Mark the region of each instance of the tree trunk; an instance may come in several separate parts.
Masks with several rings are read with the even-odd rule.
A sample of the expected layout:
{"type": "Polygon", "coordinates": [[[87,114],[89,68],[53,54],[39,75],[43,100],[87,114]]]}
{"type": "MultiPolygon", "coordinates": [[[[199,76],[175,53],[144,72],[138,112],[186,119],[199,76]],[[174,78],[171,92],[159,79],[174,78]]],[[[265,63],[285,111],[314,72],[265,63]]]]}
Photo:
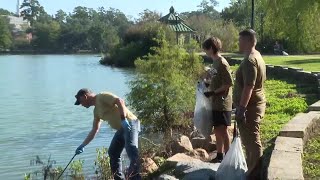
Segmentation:
{"type": "Polygon", "coordinates": [[[165,104],[163,108],[164,117],[165,121],[164,126],[164,135],[165,139],[171,139],[172,137],[172,129],[170,125],[170,118],[168,112],[168,108],[166,104],[165,104]]]}

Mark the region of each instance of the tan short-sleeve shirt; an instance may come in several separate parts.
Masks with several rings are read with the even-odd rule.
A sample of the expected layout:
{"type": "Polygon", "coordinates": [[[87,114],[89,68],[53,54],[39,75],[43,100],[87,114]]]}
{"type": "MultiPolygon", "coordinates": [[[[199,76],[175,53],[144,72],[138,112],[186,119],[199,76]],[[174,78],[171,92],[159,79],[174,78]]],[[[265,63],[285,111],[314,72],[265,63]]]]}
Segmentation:
{"type": "MultiPolygon", "coordinates": [[[[117,105],[115,105],[115,101],[118,97],[115,95],[111,93],[107,92],[102,92],[96,95],[96,102],[95,107],[93,112],[94,114],[94,118],[97,118],[108,122],[111,127],[117,130],[121,128],[121,118],[119,109],[117,105]]],[[[137,118],[132,112],[127,109],[126,112],[126,117],[129,121],[136,120],[137,120],[137,118]]]]}
{"type": "Polygon", "coordinates": [[[209,87],[211,92],[212,91],[216,90],[222,86],[225,85],[231,85],[231,86],[226,92],[221,94],[222,95],[213,95],[212,98],[212,109],[215,111],[231,111],[232,109],[232,86],[233,82],[230,67],[226,59],[222,57],[213,62],[212,66],[214,74],[211,80],[210,87],[209,87]]]}
{"type": "Polygon", "coordinates": [[[266,70],[265,63],[261,55],[258,51],[255,51],[255,52],[251,54],[242,61],[237,71],[236,72],[236,77],[234,91],[234,102],[236,106],[240,105],[240,103],[242,92],[245,86],[254,86],[251,97],[249,101],[248,106],[255,105],[257,105],[265,103],[266,101],[264,90],[264,83],[266,79],[266,70]]]}

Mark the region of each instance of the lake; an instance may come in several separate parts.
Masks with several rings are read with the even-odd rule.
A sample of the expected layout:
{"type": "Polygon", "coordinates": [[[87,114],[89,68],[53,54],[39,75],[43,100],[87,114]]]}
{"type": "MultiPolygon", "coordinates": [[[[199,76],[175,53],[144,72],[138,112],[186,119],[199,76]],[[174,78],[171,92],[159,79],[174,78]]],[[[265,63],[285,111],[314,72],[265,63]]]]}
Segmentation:
{"type": "MultiPolygon", "coordinates": [[[[0,55],[0,153],[0,179],[23,179],[25,173],[31,172],[35,170],[41,170],[40,166],[31,166],[30,164],[32,159],[39,155],[43,161],[47,161],[51,154],[51,159],[56,160],[56,165],[65,166],[74,154],[75,149],[80,145],[90,130],[92,125],[93,115],[92,116],[93,107],[87,109],[83,107],[74,105],[76,92],[81,88],[86,87],[91,89],[95,92],[110,91],[123,98],[129,91],[128,82],[134,75],[134,70],[112,68],[100,65],[99,60],[100,58],[94,55],[0,55]]],[[[107,123],[103,123],[102,128],[96,137],[85,149],[84,153],[76,157],[75,160],[79,159],[84,160],[84,167],[86,172],[94,173],[94,160],[96,156],[96,148],[104,147],[108,147],[115,131],[110,128],[107,123]]]]}

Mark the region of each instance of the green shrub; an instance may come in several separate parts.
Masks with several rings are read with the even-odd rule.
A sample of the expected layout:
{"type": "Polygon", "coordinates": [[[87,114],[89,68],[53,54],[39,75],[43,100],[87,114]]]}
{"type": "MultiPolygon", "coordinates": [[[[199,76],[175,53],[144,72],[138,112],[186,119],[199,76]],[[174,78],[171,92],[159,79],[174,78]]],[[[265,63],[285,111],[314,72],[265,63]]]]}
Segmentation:
{"type": "Polygon", "coordinates": [[[159,46],[158,42],[155,40],[159,35],[160,30],[166,34],[166,39],[170,42],[174,42],[174,35],[172,31],[168,29],[168,27],[158,22],[148,22],[146,23],[138,24],[130,27],[126,32],[123,39],[123,43],[118,46],[114,51],[110,52],[110,56],[101,63],[111,64],[115,65],[119,67],[134,67],[134,61],[138,58],[148,54],[149,53],[153,53],[151,47],[155,47],[159,46]]]}
{"type": "Polygon", "coordinates": [[[102,179],[103,180],[108,179],[112,179],[113,177],[110,166],[110,159],[107,155],[108,149],[103,147],[101,149],[97,148],[96,150],[97,154],[95,162],[95,174],[96,174],[98,179],[102,179]]]}
{"type": "Polygon", "coordinates": [[[111,62],[118,67],[133,67],[134,65],[134,60],[139,57],[141,57],[147,54],[149,50],[147,48],[142,42],[132,42],[123,47],[121,47],[116,50],[115,51],[114,55],[111,58],[111,62]]]}
{"type": "Polygon", "coordinates": [[[131,91],[128,95],[129,105],[135,109],[145,128],[149,128],[155,131],[159,131],[172,134],[172,128],[176,126],[182,126],[187,127],[191,124],[191,120],[182,115],[187,111],[191,111],[194,109],[195,99],[195,86],[197,78],[203,69],[203,65],[199,56],[193,53],[188,53],[183,49],[177,46],[171,46],[165,41],[164,34],[159,39],[160,47],[154,48],[155,54],[150,54],[142,59],[138,59],[135,64],[138,72],[135,78],[130,83],[131,91]]]}
{"type": "Polygon", "coordinates": [[[70,175],[72,179],[79,180],[84,180],[85,178],[83,172],[83,166],[84,160],[76,160],[78,161],[73,161],[70,165],[69,169],[71,173],[71,175],[70,175]]]}

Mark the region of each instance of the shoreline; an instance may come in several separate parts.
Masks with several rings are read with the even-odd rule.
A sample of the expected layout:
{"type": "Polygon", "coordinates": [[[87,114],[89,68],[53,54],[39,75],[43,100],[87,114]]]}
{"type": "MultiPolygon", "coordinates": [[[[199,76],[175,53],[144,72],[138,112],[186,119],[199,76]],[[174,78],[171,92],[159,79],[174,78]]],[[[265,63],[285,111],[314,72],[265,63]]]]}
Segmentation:
{"type": "Polygon", "coordinates": [[[72,52],[56,51],[44,51],[26,50],[18,51],[14,50],[16,51],[0,51],[0,55],[85,55],[90,54],[95,55],[99,55],[99,57],[102,57],[102,53],[89,51],[84,51],[72,52]]]}

